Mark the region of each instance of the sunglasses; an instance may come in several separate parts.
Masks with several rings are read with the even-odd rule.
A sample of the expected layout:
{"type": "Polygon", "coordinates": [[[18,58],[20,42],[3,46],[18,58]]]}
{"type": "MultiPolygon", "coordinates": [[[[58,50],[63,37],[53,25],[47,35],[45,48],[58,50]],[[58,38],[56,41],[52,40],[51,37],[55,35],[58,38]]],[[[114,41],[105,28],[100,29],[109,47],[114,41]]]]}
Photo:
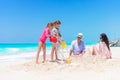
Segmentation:
{"type": "Polygon", "coordinates": [[[82,39],[82,37],[77,37],[78,39],[82,39]]]}

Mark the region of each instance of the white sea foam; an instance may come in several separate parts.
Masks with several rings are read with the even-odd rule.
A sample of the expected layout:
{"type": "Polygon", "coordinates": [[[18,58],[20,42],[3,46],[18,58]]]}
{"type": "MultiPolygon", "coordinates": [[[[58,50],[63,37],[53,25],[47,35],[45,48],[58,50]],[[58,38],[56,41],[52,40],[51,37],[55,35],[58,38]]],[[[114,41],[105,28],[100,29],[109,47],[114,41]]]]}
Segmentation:
{"type": "MultiPolygon", "coordinates": [[[[30,51],[32,52],[26,51],[22,51],[24,52],[17,50],[19,49],[10,49],[12,48],[6,50],[10,51],[14,51],[14,52],[18,51],[18,53],[16,54],[12,54],[8,55],[8,54],[0,56],[0,61],[12,61],[25,60],[35,59],[35,58],[37,51],[30,51]]],[[[48,50],[46,52],[47,56],[50,56],[50,52],[52,51],[48,50]]],[[[42,50],[40,53],[40,56],[44,55],[43,54],[42,50]]]]}
{"type": "Polygon", "coordinates": [[[35,56],[35,52],[33,53],[24,53],[11,55],[6,55],[0,56],[0,61],[13,61],[22,60],[26,60],[33,59],[35,56]]]}
{"type": "Polygon", "coordinates": [[[6,50],[12,52],[16,52],[20,50],[19,48],[6,48],[6,50]]]}

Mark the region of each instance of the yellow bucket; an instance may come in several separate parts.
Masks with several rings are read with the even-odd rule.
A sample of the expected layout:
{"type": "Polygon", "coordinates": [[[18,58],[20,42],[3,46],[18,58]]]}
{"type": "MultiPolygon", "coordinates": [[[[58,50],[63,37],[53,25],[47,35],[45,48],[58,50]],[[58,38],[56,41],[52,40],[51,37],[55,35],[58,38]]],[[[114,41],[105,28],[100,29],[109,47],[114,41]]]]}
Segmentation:
{"type": "Polygon", "coordinates": [[[67,58],[66,63],[69,64],[71,63],[71,59],[69,58],[67,58]]]}
{"type": "Polygon", "coordinates": [[[63,42],[62,41],[61,46],[62,49],[66,48],[66,44],[67,43],[63,42]]]}

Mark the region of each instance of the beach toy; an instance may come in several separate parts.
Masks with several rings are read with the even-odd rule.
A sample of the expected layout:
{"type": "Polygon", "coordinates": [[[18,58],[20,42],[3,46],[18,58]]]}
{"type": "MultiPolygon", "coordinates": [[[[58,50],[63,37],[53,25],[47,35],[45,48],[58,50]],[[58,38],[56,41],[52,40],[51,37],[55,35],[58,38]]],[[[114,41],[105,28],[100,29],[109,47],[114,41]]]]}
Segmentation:
{"type": "Polygon", "coordinates": [[[50,37],[50,42],[56,43],[57,42],[57,38],[55,37],[50,37]]]}
{"type": "Polygon", "coordinates": [[[66,48],[66,43],[65,42],[61,42],[61,47],[62,49],[66,48]]]}
{"type": "Polygon", "coordinates": [[[71,58],[69,58],[71,57],[67,58],[66,63],[69,64],[71,63],[71,58]]]}

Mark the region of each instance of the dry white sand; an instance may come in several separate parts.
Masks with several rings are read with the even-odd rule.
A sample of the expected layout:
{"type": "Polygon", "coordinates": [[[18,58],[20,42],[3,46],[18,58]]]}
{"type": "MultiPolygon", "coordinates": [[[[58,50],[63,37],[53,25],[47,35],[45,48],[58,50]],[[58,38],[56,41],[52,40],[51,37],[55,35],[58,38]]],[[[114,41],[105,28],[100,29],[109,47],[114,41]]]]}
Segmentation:
{"type": "MultiPolygon", "coordinates": [[[[114,57],[111,59],[107,60],[98,56],[92,56],[89,54],[85,54],[84,56],[80,57],[73,57],[72,56],[71,61],[72,59],[71,64],[64,63],[63,61],[55,62],[51,62],[47,61],[46,63],[35,64],[35,61],[33,60],[29,62],[20,62],[9,64],[4,63],[0,63],[0,80],[69,80],[76,80],[74,79],[81,80],[120,80],[120,59],[118,54],[120,53],[120,48],[112,48],[111,50],[115,57],[117,55],[118,58],[114,57]]],[[[42,62],[41,59],[40,62],[42,62]]]]}

